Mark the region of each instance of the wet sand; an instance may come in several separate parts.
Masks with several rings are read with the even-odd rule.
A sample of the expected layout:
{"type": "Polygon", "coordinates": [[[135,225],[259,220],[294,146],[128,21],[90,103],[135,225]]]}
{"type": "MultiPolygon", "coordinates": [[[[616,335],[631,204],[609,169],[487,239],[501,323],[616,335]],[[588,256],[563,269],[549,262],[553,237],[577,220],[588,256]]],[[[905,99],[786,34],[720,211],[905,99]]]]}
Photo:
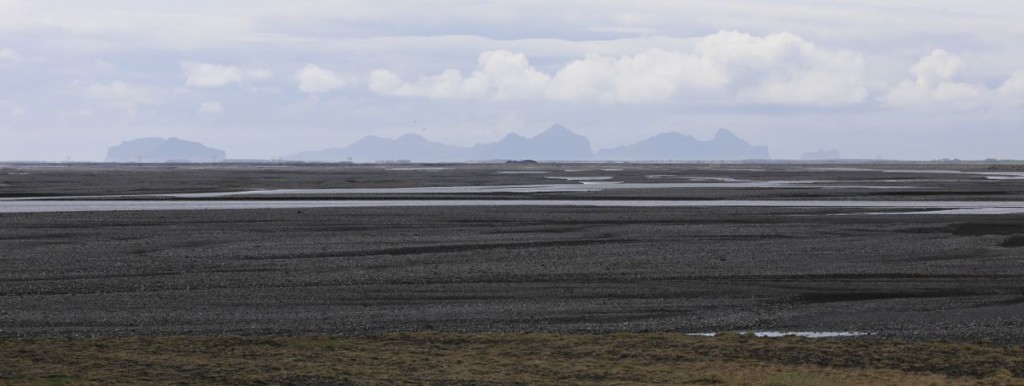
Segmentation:
{"type": "MultiPolygon", "coordinates": [[[[907,208],[865,209],[837,207],[623,207],[537,206],[491,207],[398,207],[23,213],[0,214],[0,336],[105,336],[190,334],[361,334],[394,331],[669,331],[700,333],[737,330],[869,333],[868,337],[1024,342],[1024,214],[960,214],[906,215],[907,208]]],[[[0,197],[13,197],[161,194],[284,189],[333,189],[582,183],[548,176],[606,177],[625,183],[723,181],[810,181],[823,187],[723,187],[540,192],[351,194],[333,192],[274,196],[279,200],[313,199],[336,200],[362,199],[759,200],[1024,201],[1024,180],[990,178],[992,172],[1017,172],[972,165],[959,169],[970,173],[936,173],[950,165],[856,165],[857,170],[836,169],[831,165],[443,165],[445,169],[391,170],[379,165],[235,166],[150,166],[0,167],[0,197]]],[[[224,200],[269,199],[242,195],[224,200]]]]}

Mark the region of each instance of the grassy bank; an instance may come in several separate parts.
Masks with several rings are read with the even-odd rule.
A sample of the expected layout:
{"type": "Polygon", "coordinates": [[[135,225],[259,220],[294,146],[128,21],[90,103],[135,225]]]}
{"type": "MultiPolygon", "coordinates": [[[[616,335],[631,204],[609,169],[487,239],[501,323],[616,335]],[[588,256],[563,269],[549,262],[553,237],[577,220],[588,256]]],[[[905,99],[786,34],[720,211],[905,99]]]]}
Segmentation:
{"type": "Polygon", "coordinates": [[[660,333],[600,334],[495,334],[403,333],[369,337],[186,337],[0,340],[0,384],[151,383],[309,384],[460,383],[620,384],[625,383],[813,385],[829,384],[1024,384],[1024,347],[980,344],[869,341],[852,339],[760,338],[732,334],[712,338],[660,333]]]}

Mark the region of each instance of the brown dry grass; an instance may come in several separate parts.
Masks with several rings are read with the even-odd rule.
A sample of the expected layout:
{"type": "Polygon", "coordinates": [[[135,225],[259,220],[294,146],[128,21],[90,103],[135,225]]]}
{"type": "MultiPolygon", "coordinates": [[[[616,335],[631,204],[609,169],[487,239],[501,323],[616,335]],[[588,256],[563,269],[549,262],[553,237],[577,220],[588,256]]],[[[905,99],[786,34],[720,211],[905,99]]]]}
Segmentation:
{"type": "Polygon", "coordinates": [[[343,337],[163,337],[145,338],[0,340],[0,384],[156,383],[267,384],[372,384],[389,383],[434,384],[736,384],[783,385],[862,385],[1024,384],[1024,347],[984,344],[932,343],[843,339],[759,338],[735,334],[710,338],[664,333],[597,334],[486,334],[402,333],[379,336],[343,337]]]}

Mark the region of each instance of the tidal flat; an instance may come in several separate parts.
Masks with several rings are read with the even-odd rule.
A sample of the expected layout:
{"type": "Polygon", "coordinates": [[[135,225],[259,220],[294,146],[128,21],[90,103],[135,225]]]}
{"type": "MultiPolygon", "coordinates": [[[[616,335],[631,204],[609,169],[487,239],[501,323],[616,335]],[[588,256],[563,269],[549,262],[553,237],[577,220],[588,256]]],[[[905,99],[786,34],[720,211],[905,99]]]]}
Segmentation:
{"type": "Polygon", "coordinates": [[[244,201],[448,200],[677,201],[755,200],[794,203],[774,206],[698,206],[462,205],[280,208],[69,211],[0,213],[0,336],[9,341],[49,339],[109,339],[177,337],[380,337],[398,333],[579,335],[584,334],[700,334],[753,331],[792,332],[854,332],[859,335],[828,339],[883,344],[894,342],[989,342],[1011,349],[1024,341],[1024,213],[957,212],[933,202],[976,202],[980,206],[1005,206],[1024,201],[1024,169],[1009,165],[858,164],[854,165],[732,164],[455,164],[400,168],[383,165],[0,165],[0,206],[51,200],[244,201]],[[415,188],[560,185],[572,188],[535,190],[479,189],[458,192],[415,188]],[[799,205],[803,202],[907,202],[906,207],[799,205]],[[660,188],[643,188],[648,183],[677,184],[660,188]],[[186,194],[240,192],[212,197],[186,194]],[[372,189],[406,189],[384,194],[372,189]]]}

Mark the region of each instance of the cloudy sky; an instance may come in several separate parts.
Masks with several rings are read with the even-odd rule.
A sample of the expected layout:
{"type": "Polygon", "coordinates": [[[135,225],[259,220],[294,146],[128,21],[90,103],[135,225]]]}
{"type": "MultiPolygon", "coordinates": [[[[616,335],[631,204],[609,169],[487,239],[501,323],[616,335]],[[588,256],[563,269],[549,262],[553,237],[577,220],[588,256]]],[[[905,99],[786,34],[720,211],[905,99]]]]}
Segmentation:
{"type": "Polygon", "coordinates": [[[135,137],[176,136],[226,150],[230,158],[271,158],[302,151],[344,146],[366,135],[393,137],[412,131],[434,141],[464,145],[494,141],[511,132],[531,136],[558,122],[590,138],[596,151],[671,130],[707,139],[719,128],[728,128],[753,144],[769,146],[774,158],[796,158],[806,151],[837,148],[844,157],[906,159],[1024,157],[1024,24],[1024,1],[882,0],[760,1],[580,0],[405,1],[249,0],[143,2],[131,0],[0,0],[0,160],[103,160],[107,147],[135,137]]]}

